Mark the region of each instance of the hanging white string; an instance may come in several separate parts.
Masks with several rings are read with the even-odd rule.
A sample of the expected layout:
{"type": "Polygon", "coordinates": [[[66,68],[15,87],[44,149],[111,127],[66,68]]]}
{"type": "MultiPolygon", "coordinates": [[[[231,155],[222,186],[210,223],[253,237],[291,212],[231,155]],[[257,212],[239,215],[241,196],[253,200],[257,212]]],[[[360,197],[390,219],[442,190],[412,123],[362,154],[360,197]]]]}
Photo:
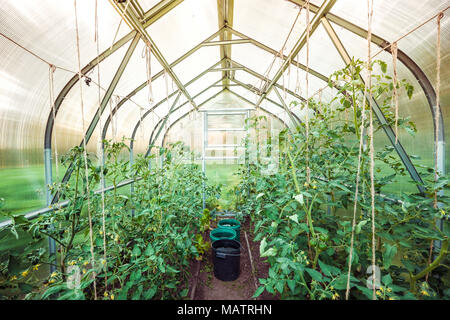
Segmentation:
{"type": "Polygon", "coordinates": [[[86,185],[88,213],[89,225],[90,248],[91,254],[91,264],[94,268],[93,275],[94,299],[97,300],[97,293],[96,278],[95,265],[94,244],[93,237],[92,216],[90,198],[89,178],[88,169],[88,162],[86,141],[85,128],[84,106],[83,99],[83,88],[81,78],[82,78],[81,69],[80,45],[79,40],[79,33],[78,24],[77,9],[76,0],[74,0],[75,22],[76,36],[76,40],[78,69],[78,73],[80,88],[80,96],[81,110],[83,137],[83,152],[85,167],[85,173],[86,185]]]}
{"type": "MultiPolygon", "coordinates": [[[[57,68],[53,65],[49,65],[49,97],[51,109],[53,120],[53,127],[56,128],[56,112],[55,108],[54,89],[54,74],[57,68]]],[[[56,134],[53,135],[54,139],[54,149],[55,159],[56,177],[56,181],[59,181],[59,170],[57,140],[56,134]]]]}
{"type": "Polygon", "coordinates": [[[371,201],[372,232],[372,262],[373,278],[372,282],[373,300],[376,300],[376,284],[377,282],[375,269],[376,267],[376,258],[375,227],[375,200],[374,177],[374,129],[373,124],[372,95],[372,79],[371,75],[372,71],[371,61],[371,42],[372,32],[371,34],[373,11],[373,0],[367,0],[368,10],[368,34],[367,38],[368,48],[368,62],[367,78],[366,85],[368,89],[369,109],[369,131],[370,147],[369,151],[370,155],[370,159],[371,201]]]}
{"type": "Polygon", "coordinates": [[[115,128],[113,116],[114,116],[113,112],[112,103],[112,99],[110,99],[108,103],[109,107],[109,115],[111,126],[111,131],[112,141],[115,142],[115,128]]]}
{"type": "Polygon", "coordinates": [[[309,91],[309,45],[310,31],[311,25],[310,27],[309,10],[309,0],[307,0],[306,3],[306,80],[306,86],[305,90],[306,106],[305,122],[306,130],[306,179],[309,186],[310,182],[310,176],[309,155],[309,144],[308,146],[309,140],[309,99],[308,95],[309,91]]]}
{"type": "MultiPolygon", "coordinates": [[[[101,116],[101,93],[100,86],[98,86],[98,106],[99,122],[98,131],[101,149],[100,158],[100,169],[101,191],[102,218],[103,244],[103,256],[105,263],[104,262],[105,282],[105,290],[107,290],[108,286],[107,252],[106,239],[105,197],[105,192],[104,188],[105,184],[104,169],[104,154],[102,136],[103,132],[103,128],[101,116]]],[[[95,38],[97,54],[97,80],[99,84],[101,83],[100,76],[100,63],[99,59],[100,53],[99,47],[98,28],[98,0],[95,0],[95,38]]]]}
{"type": "Polygon", "coordinates": [[[153,105],[154,101],[153,91],[152,84],[151,65],[151,44],[148,42],[146,42],[146,45],[144,49],[145,50],[146,68],[147,79],[148,93],[148,101],[150,105],[150,107],[153,105]]]}
{"type": "MultiPolygon", "coordinates": [[[[299,66],[296,66],[296,81],[295,90],[294,90],[296,94],[301,95],[300,78],[300,70],[299,66]]],[[[299,60],[299,52],[297,55],[296,61],[298,62],[299,60]]]]}
{"type": "MultiPolygon", "coordinates": [[[[440,105],[440,87],[441,79],[440,74],[441,70],[441,20],[445,14],[442,11],[437,18],[437,31],[436,54],[436,98],[435,115],[434,119],[435,123],[435,167],[435,181],[437,181],[439,177],[438,166],[438,159],[439,127],[440,105]]],[[[437,192],[435,189],[434,194],[434,207],[437,208],[437,192]]]]}
{"type": "Polygon", "coordinates": [[[398,92],[397,87],[398,83],[397,66],[397,58],[398,46],[397,42],[393,42],[391,46],[392,57],[393,61],[393,99],[395,114],[395,144],[399,143],[398,142],[398,92]]]}
{"type": "Polygon", "coordinates": [[[169,89],[168,78],[167,71],[164,71],[165,90],[166,95],[167,111],[167,119],[165,119],[165,127],[166,131],[168,127],[167,125],[169,116],[170,116],[170,108],[169,93],[169,89]]]}

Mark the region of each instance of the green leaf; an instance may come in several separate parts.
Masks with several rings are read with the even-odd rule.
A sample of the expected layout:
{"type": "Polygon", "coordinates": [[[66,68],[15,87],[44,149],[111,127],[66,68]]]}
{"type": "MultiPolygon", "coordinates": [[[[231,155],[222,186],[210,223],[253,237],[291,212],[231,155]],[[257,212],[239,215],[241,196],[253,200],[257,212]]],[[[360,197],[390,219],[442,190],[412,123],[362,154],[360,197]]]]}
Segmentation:
{"type": "Polygon", "coordinates": [[[383,265],[385,269],[387,269],[391,266],[393,258],[394,258],[397,252],[397,246],[395,245],[391,245],[387,243],[384,244],[385,250],[383,253],[383,265]]]}
{"type": "Polygon", "coordinates": [[[356,234],[359,234],[361,231],[362,227],[368,223],[368,220],[364,220],[360,221],[356,226],[355,229],[356,234]]]}
{"type": "Polygon", "coordinates": [[[384,286],[388,286],[393,283],[393,281],[390,275],[391,274],[388,274],[382,277],[382,282],[386,285],[384,286]]]}
{"type": "Polygon", "coordinates": [[[305,269],[312,278],[314,280],[319,281],[317,282],[321,282],[323,281],[323,277],[321,273],[315,270],[310,268],[307,268],[305,269]]]}
{"type": "Polygon", "coordinates": [[[283,293],[284,289],[284,288],[285,281],[284,280],[280,280],[276,282],[275,287],[279,293],[283,293]]]}
{"type": "Polygon", "coordinates": [[[142,253],[138,245],[135,245],[132,251],[132,255],[137,256],[135,257],[139,257],[141,254],[142,253]]]}
{"type": "Polygon", "coordinates": [[[298,216],[296,213],[295,215],[289,216],[289,219],[297,223],[299,223],[298,220],[298,216]]]}
{"type": "Polygon", "coordinates": [[[257,287],[259,288],[257,289],[252,297],[253,298],[255,298],[262,294],[262,293],[264,290],[264,286],[259,286],[261,287],[257,287]]]}
{"type": "Polygon", "coordinates": [[[290,289],[293,295],[295,293],[296,281],[291,279],[289,279],[288,281],[287,279],[287,284],[290,289]]]}
{"type": "Polygon", "coordinates": [[[152,246],[150,242],[147,246],[147,247],[145,251],[145,255],[148,256],[152,256],[155,252],[154,248],[152,246]]]}
{"type": "Polygon", "coordinates": [[[333,266],[329,265],[326,264],[319,259],[318,262],[321,270],[326,276],[330,276],[339,274],[340,270],[337,268],[333,266]]]}
{"type": "Polygon", "coordinates": [[[261,254],[260,257],[264,257],[275,256],[277,252],[277,249],[275,248],[271,248],[261,254]]]}
{"type": "Polygon", "coordinates": [[[267,242],[265,236],[260,243],[260,255],[262,255],[265,250],[266,246],[267,246],[267,242]]]}
{"type": "Polygon", "coordinates": [[[155,286],[152,287],[143,293],[143,295],[144,299],[148,300],[152,298],[153,298],[157,291],[157,287],[155,286]]]}

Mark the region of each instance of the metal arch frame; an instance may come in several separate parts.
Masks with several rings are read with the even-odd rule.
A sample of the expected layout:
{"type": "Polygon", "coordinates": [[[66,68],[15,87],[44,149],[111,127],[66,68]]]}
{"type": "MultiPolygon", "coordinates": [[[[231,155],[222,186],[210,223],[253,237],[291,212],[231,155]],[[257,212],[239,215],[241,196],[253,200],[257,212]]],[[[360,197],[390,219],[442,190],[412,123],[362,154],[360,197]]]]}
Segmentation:
{"type": "MultiPolygon", "coordinates": [[[[130,149],[133,150],[134,146],[134,142],[137,131],[140,126],[142,121],[153,111],[153,107],[141,116],[143,117],[139,119],[134,128],[131,136],[130,149]]],[[[212,87],[216,84],[222,81],[224,79],[219,79],[211,85],[207,87],[192,97],[194,99],[202,94],[212,87]]],[[[163,118],[167,116],[166,114],[165,116],[161,118],[157,124],[154,127],[151,134],[150,139],[149,145],[153,144],[152,143],[152,140],[153,134],[157,127],[163,119],[163,118]]],[[[180,106],[173,110],[172,109],[172,113],[174,112],[183,106],[187,104],[187,101],[183,103],[180,106]]],[[[166,98],[162,100],[158,103],[158,104],[162,103],[167,100],[166,98]]],[[[172,95],[175,94],[174,92],[172,95]]]]}
{"type": "MultiPolygon", "coordinates": [[[[108,117],[103,128],[102,136],[102,140],[106,138],[107,131],[112,118],[115,114],[129,99],[147,86],[147,82],[145,82],[135,89],[118,103],[116,107],[113,108],[112,113],[108,117]]],[[[184,85],[186,87],[197,80],[204,75],[209,72],[210,69],[216,66],[222,62],[219,61],[189,81],[184,85]]],[[[159,106],[162,102],[166,100],[166,98],[164,98],[148,110],[152,110],[159,106]]],[[[162,71],[153,77],[153,80],[157,78],[162,75],[162,71]]],[[[170,99],[179,89],[169,94],[170,99]]],[[[191,51],[184,55],[185,58],[193,53],[191,51]]],[[[172,65],[176,65],[180,61],[176,60],[172,65]]]]}
{"type": "MultiPolygon", "coordinates": [[[[75,85],[80,79],[78,74],[72,77],[59,93],[54,104],[54,111],[50,111],[46,125],[44,137],[44,165],[46,189],[46,201],[48,206],[54,203],[55,197],[52,200],[52,196],[48,186],[52,184],[52,155],[51,148],[54,123],[54,116],[56,116],[67,94],[75,85]]],[[[81,76],[83,77],[96,66],[132,39],[136,39],[138,33],[134,30],[123,37],[106,50],[83,67],[81,71],[81,76]]],[[[145,28],[151,25],[183,1],[184,0],[163,0],[148,11],[144,16],[143,24],[145,28]]]]}
{"type": "MultiPolygon", "coordinates": [[[[302,122],[298,116],[287,108],[282,97],[278,95],[278,97],[281,103],[281,105],[267,97],[264,99],[275,105],[286,112],[290,118],[293,124],[296,125],[300,124],[302,122]]],[[[250,87],[246,84],[245,84],[234,77],[230,80],[239,86],[243,88],[260,96],[262,92],[260,92],[255,88],[250,87]]],[[[256,104],[243,97],[239,95],[240,98],[256,107],[256,104]]]]}

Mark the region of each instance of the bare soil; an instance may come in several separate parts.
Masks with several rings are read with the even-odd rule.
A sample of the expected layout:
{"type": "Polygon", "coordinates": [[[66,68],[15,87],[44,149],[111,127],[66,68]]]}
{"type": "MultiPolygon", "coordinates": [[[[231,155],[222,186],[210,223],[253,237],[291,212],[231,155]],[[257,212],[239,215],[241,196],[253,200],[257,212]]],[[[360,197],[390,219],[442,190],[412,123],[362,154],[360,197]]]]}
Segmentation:
{"type": "MultiPolygon", "coordinates": [[[[195,292],[193,300],[251,300],[259,284],[258,278],[266,278],[268,274],[269,266],[259,255],[259,242],[253,241],[253,233],[250,229],[250,221],[248,219],[241,224],[241,233],[240,238],[241,242],[240,275],[235,281],[222,281],[214,277],[211,249],[207,256],[204,256],[202,261],[193,261],[191,264],[191,278],[189,282],[190,296],[195,285],[195,292]],[[249,243],[255,271],[255,278],[253,275],[245,235],[246,231],[249,243]],[[200,265],[200,271],[197,279],[196,274],[199,263],[200,265]]],[[[261,300],[266,300],[277,299],[277,297],[265,292],[256,299],[261,300]]],[[[203,238],[209,239],[209,233],[203,238]]]]}

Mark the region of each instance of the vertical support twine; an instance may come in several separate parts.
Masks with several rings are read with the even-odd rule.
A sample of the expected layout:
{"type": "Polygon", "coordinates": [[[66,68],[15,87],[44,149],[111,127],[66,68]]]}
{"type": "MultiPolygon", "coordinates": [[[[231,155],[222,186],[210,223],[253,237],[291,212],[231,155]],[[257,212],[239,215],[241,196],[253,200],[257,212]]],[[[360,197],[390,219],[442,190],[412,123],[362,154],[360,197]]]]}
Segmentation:
{"type": "Polygon", "coordinates": [[[98,102],[99,124],[98,131],[99,129],[99,135],[101,151],[100,156],[100,168],[101,190],[102,219],[103,243],[103,257],[105,262],[104,266],[105,278],[105,289],[107,292],[108,286],[107,287],[108,280],[107,272],[108,273],[106,237],[105,198],[105,193],[104,186],[105,188],[104,165],[104,150],[103,146],[102,135],[103,127],[101,117],[101,90],[100,67],[100,63],[99,59],[100,53],[99,47],[98,28],[98,0],[95,0],[95,38],[97,54],[97,70],[98,92],[98,102]]]}
{"type": "Polygon", "coordinates": [[[306,43],[306,88],[305,92],[306,106],[306,116],[305,120],[306,130],[306,166],[307,164],[306,171],[306,179],[309,186],[310,183],[310,177],[309,154],[309,147],[308,142],[309,144],[309,98],[308,93],[309,95],[309,48],[310,28],[309,5],[310,5],[309,0],[307,0],[306,5],[306,43]]]}
{"type": "Polygon", "coordinates": [[[376,301],[376,285],[377,281],[376,276],[376,268],[375,264],[376,262],[376,258],[375,227],[375,200],[374,177],[374,138],[373,115],[373,111],[371,106],[372,102],[372,91],[371,93],[372,86],[371,73],[372,75],[371,46],[371,40],[372,34],[371,30],[372,26],[373,10],[373,0],[367,0],[368,8],[368,34],[367,38],[368,48],[368,65],[366,87],[367,85],[368,90],[367,92],[369,96],[369,130],[370,146],[369,148],[370,158],[371,202],[372,231],[372,270],[373,274],[372,291],[372,299],[376,301]]]}
{"type": "MultiPolygon", "coordinates": [[[[440,50],[441,46],[441,20],[444,15],[442,11],[437,18],[437,31],[436,54],[436,94],[435,117],[434,122],[435,120],[435,135],[434,133],[435,139],[435,181],[437,181],[439,177],[438,162],[438,150],[439,136],[438,138],[439,131],[440,99],[440,84],[441,54],[440,50]]],[[[437,192],[435,189],[434,194],[434,206],[435,210],[438,206],[437,199],[437,192]]]]}
{"type": "MultiPolygon", "coordinates": [[[[56,70],[56,66],[52,65],[49,65],[49,94],[52,113],[54,123],[55,123],[56,115],[54,96],[54,74],[56,70]]],[[[58,152],[56,134],[54,136],[55,161],[56,177],[56,181],[59,181],[59,175],[58,152]]]]}
{"type": "Polygon", "coordinates": [[[391,46],[392,57],[393,61],[393,100],[395,112],[395,144],[399,143],[398,142],[398,106],[398,92],[397,88],[398,84],[397,61],[397,58],[398,46],[397,42],[393,42],[391,46]]]}
{"type": "MultiPolygon", "coordinates": [[[[436,52],[436,103],[434,113],[434,125],[435,129],[434,136],[435,140],[434,145],[434,179],[436,184],[438,180],[440,172],[439,171],[438,157],[439,149],[439,129],[440,101],[440,80],[441,58],[441,20],[445,14],[442,11],[437,17],[437,29],[436,52]]],[[[430,264],[432,259],[433,253],[434,242],[433,239],[430,243],[429,255],[428,260],[428,264],[430,264]]],[[[437,201],[438,193],[436,189],[434,191],[433,205],[434,209],[438,209],[438,199],[437,201]]],[[[440,242],[436,240],[436,247],[440,247],[440,242]]],[[[424,281],[428,281],[429,273],[427,273],[424,281]]],[[[437,223],[440,228],[439,221],[437,223]]]]}
{"type": "Polygon", "coordinates": [[[95,263],[94,246],[93,237],[92,216],[90,198],[90,192],[88,174],[87,154],[86,145],[85,125],[84,110],[82,84],[81,77],[82,79],[81,66],[80,49],[78,24],[77,9],[76,0],[74,0],[75,22],[76,35],[76,39],[78,70],[78,75],[80,87],[80,95],[81,109],[83,137],[83,153],[85,165],[86,193],[87,191],[88,208],[89,230],[90,244],[91,260],[91,264],[94,269],[93,274],[94,298],[97,301],[97,289],[96,280],[95,263]]]}

